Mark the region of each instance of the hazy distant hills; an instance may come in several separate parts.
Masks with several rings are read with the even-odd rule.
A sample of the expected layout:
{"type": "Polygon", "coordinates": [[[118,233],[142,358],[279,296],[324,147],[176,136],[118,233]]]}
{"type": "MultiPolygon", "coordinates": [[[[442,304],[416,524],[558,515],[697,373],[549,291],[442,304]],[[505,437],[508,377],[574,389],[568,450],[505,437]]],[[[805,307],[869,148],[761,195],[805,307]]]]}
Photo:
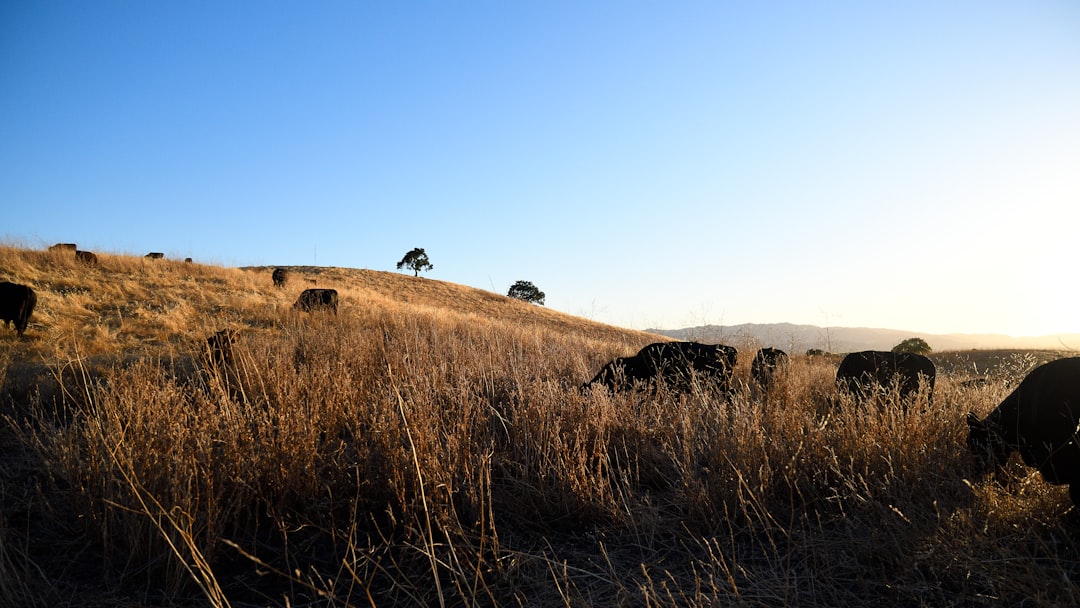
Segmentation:
{"type": "Polygon", "coordinates": [[[907,338],[916,337],[923,338],[936,351],[983,349],[1053,349],[1057,350],[1080,349],[1080,334],[1068,334],[1028,337],[1018,337],[995,334],[952,334],[942,335],[923,333],[915,331],[871,328],[823,327],[785,323],[769,324],[747,324],[728,326],[710,325],[670,330],[650,329],[645,331],[678,339],[752,346],[780,348],[793,353],[801,353],[812,348],[838,353],[866,350],[888,350],[907,338]]]}

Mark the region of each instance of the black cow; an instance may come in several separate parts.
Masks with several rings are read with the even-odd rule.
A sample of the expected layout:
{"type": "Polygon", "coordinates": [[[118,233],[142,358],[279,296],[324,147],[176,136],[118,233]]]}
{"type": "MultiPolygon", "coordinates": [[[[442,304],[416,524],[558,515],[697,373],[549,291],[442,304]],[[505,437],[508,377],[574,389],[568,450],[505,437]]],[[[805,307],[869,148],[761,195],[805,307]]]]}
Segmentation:
{"type": "Polygon", "coordinates": [[[902,352],[876,351],[863,351],[847,354],[839,366],[836,376],[837,388],[848,391],[861,401],[868,399],[875,390],[897,383],[900,398],[907,398],[919,390],[921,375],[928,387],[931,400],[936,377],[936,367],[930,359],[922,355],[902,352]]]}
{"type": "Polygon", "coordinates": [[[600,383],[612,390],[626,389],[631,388],[634,380],[648,381],[655,373],[646,360],[634,356],[629,357],[617,357],[605,364],[593,378],[582,386],[582,390],[586,390],[595,384],[600,383]]]}
{"type": "Polygon", "coordinates": [[[6,328],[13,322],[18,336],[22,337],[27,326],[37,300],[36,294],[31,287],[4,281],[0,283],[0,317],[4,322],[6,328]]]}
{"type": "Polygon", "coordinates": [[[774,348],[762,348],[756,353],[751,365],[751,376],[763,389],[767,389],[771,384],[774,376],[778,369],[781,369],[787,366],[789,362],[789,356],[785,351],[774,348]]]}
{"type": "Polygon", "coordinates": [[[310,312],[320,309],[330,309],[337,315],[338,299],[338,292],[334,289],[307,289],[302,292],[292,307],[306,312],[310,312]]]}
{"type": "Polygon", "coordinates": [[[710,345],[691,342],[659,342],[644,347],[635,356],[616,358],[604,366],[593,379],[581,386],[586,390],[595,384],[603,384],[613,391],[631,389],[635,381],[661,381],[679,390],[690,389],[692,374],[699,374],[715,382],[718,389],[729,393],[732,372],[737,361],[737,350],[733,347],[722,345],[710,345]]]}
{"type": "Polygon", "coordinates": [[[68,251],[75,252],[77,249],[77,245],[73,243],[57,243],[47,248],[51,251],[56,251],[63,252],[68,251]]]}
{"type": "Polygon", "coordinates": [[[1009,395],[981,422],[973,412],[967,415],[969,430],[967,444],[976,460],[980,475],[996,471],[1004,465],[1013,451],[1018,451],[1026,465],[1037,468],[1047,482],[1055,485],[1068,484],[1073,503],[1080,506],[1080,461],[1077,426],[1080,421],[1080,356],[1049,362],[1032,370],[1014,391],[1009,395]]]}
{"type": "Polygon", "coordinates": [[[206,340],[207,346],[207,356],[212,365],[220,367],[223,366],[231,366],[233,363],[233,345],[239,333],[233,329],[224,329],[208,336],[206,340]]]}
{"type": "Polygon", "coordinates": [[[93,253],[89,251],[77,250],[75,253],[76,260],[89,265],[93,265],[98,263],[97,256],[93,253]]]}
{"type": "Polygon", "coordinates": [[[148,259],[163,259],[164,257],[164,253],[158,252],[151,252],[147,254],[144,257],[148,259]]]}
{"type": "Polygon", "coordinates": [[[276,287],[283,287],[287,281],[288,275],[287,271],[283,268],[275,268],[272,273],[272,277],[273,283],[276,287]]]}

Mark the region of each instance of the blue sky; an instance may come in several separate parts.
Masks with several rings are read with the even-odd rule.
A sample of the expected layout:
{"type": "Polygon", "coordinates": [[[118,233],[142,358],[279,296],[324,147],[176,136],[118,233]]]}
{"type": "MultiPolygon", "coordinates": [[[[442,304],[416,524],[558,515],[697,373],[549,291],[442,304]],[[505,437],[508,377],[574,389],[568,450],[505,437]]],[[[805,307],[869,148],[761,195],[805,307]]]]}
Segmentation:
{"type": "Polygon", "coordinates": [[[1027,2],[359,2],[6,2],[0,5],[0,239],[34,247],[65,240],[88,250],[141,254],[152,250],[222,265],[316,264],[390,270],[413,247],[425,247],[435,268],[425,276],[504,293],[516,280],[530,280],[546,293],[548,307],[630,328],[781,322],[898,328],[931,333],[996,332],[1020,335],[1079,332],[1076,232],[1080,215],[1080,3],[1034,0],[1027,2]]]}

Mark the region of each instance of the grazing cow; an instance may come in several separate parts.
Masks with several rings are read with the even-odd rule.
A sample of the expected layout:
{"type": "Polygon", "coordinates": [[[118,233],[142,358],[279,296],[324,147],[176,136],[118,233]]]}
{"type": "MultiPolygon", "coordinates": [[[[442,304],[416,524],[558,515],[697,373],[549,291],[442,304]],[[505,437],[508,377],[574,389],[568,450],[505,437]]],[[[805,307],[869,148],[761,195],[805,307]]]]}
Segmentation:
{"type": "Polygon", "coordinates": [[[610,390],[630,389],[635,380],[646,381],[653,377],[655,371],[647,364],[650,362],[635,356],[630,357],[617,357],[605,364],[593,378],[582,386],[582,390],[587,390],[593,385],[598,383],[607,386],[610,390]]]}
{"type": "Polygon", "coordinates": [[[761,348],[756,354],[751,364],[751,377],[764,389],[768,389],[771,384],[778,369],[782,369],[788,365],[789,361],[789,356],[785,351],[774,348],[761,348]]]}
{"type": "Polygon", "coordinates": [[[282,287],[286,284],[288,277],[287,271],[283,268],[275,268],[272,274],[273,283],[275,287],[282,287]]]}
{"type": "Polygon", "coordinates": [[[1014,391],[1009,395],[981,422],[973,412],[967,415],[969,430],[967,445],[978,463],[980,475],[996,471],[1004,465],[1013,451],[1018,451],[1026,465],[1037,468],[1047,482],[1055,485],[1070,484],[1070,497],[1075,505],[1080,506],[1080,449],[1078,445],[1078,423],[1080,419],[1080,356],[1049,362],[1032,370],[1014,391]]]}
{"type": "Polygon", "coordinates": [[[151,252],[147,254],[144,257],[148,259],[162,259],[164,258],[164,254],[160,252],[151,252]]]}
{"type": "Polygon", "coordinates": [[[75,253],[76,260],[85,264],[94,265],[98,263],[97,256],[93,253],[88,251],[78,250],[75,253]]]}
{"type": "Polygon", "coordinates": [[[876,351],[864,351],[847,354],[839,366],[836,376],[837,388],[848,391],[861,401],[868,399],[878,387],[887,387],[896,382],[901,398],[906,398],[917,392],[920,384],[920,375],[929,388],[929,396],[931,400],[936,377],[936,367],[930,359],[922,355],[902,352],[876,351]]]}
{"type": "Polygon", "coordinates": [[[27,326],[37,300],[35,293],[31,287],[4,281],[0,283],[0,318],[4,321],[5,327],[9,327],[11,322],[14,322],[14,326],[18,336],[22,337],[27,326]]]}
{"type": "Polygon", "coordinates": [[[191,257],[188,257],[184,259],[185,264],[186,263],[192,263],[193,261],[191,257]]]}
{"type": "Polygon", "coordinates": [[[241,367],[237,359],[234,346],[240,334],[240,330],[230,329],[223,329],[207,336],[202,357],[206,379],[212,382],[212,386],[225,390],[231,399],[239,403],[246,401],[242,380],[241,367]]]}
{"type": "Polygon", "coordinates": [[[58,243],[48,247],[49,251],[56,251],[63,252],[68,251],[75,252],[77,249],[77,245],[73,243],[58,243]]]}
{"type": "Polygon", "coordinates": [[[614,359],[603,367],[594,378],[581,387],[586,390],[595,384],[603,384],[613,391],[631,389],[635,381],[649,382],[654,381],[663,382],[679,390],[690,389],[692,374],[700,374],[715,382],[718,389],[726,393],[730,391],[730,383],[732,372],[737,361],[737,350],[733,347],[722,345],[709,345],[690,342],[661,342],[648,345],[632,357],[622,357],[614,359]]]}
{"type": "Polygon", "coordinates": [[[332,310],[336,315],[338,304],[338,292],[334,289],[307,289],[302,292],[292,307],[307,312],[311,312],[315,310],[324,309],[332,310]]]}
{"type": "Polygon", "coordinates": [[[236,330],[230,329],[223,329],[207,337],[207,355],[212,365],[219,366],[231,366],[233,363],[233,350],[232,348],[236,338],[240,334],[236,330]]]}

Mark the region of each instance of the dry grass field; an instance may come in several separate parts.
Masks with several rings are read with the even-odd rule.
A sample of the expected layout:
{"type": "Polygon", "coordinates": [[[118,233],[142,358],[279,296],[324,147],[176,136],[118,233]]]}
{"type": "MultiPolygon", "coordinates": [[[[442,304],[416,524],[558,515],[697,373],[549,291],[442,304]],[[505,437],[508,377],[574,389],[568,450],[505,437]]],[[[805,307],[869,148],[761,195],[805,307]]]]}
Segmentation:
{"type": "Polygon", "coordinates": [[[946,353],[935,355],[941,372],[932,404],[924,393],[908,408],[890,399],[865,407],[833,394],[834,359],[797,355],[768,394],[748,383],[751,353],[741,346],[736,393],[730,400],[699,387],[685,395],[652,390],[612,395],[578,390],[610,357],[631,354],[657,337],[591,322],[479,290],[402,274],[331,268],[293,268],[286,287],[273,287],[269,268],[243,270],[100,253],[97,266],[83,266],[68,255],[0,246],[0,278],[33,286],[39,301],[24,340],[0,328],[0,606],[781,606],[1051,606],[1080,604],[1080,529],[1065,490],[1016,465],[998,479],[971,480],[963,415],[989,412],[1035,363],[1063,353],[946,353]],[[340,314],[295,312],[290,305],[311,282],[341,293],[340,314]],[[205,337],[226,327],[239,331],[230,364],[207,357],[205,337]]]}

